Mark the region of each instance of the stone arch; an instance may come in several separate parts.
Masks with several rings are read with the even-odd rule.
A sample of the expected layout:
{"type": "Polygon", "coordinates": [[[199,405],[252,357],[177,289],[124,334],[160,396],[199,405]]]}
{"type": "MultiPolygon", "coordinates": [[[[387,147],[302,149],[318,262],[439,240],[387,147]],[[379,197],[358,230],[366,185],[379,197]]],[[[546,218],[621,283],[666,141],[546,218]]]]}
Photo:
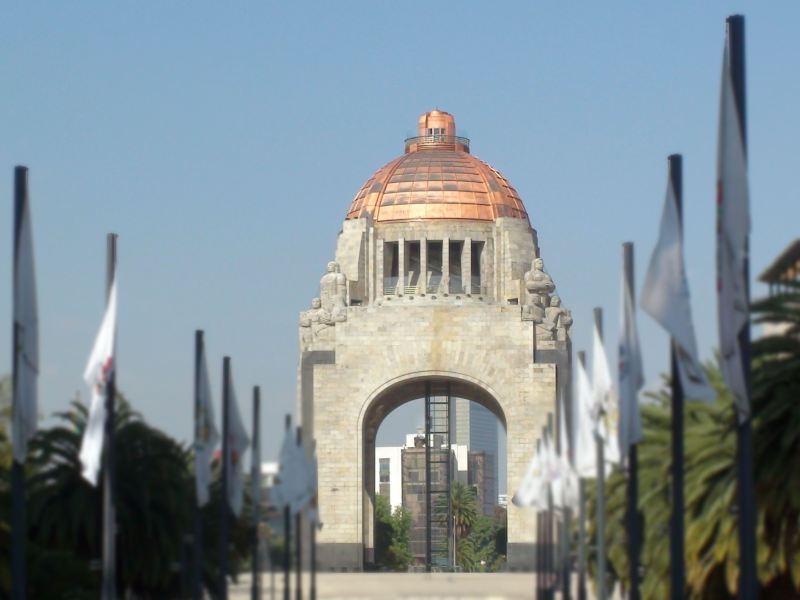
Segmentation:
{"type": "Polygon", "coordinates": [[[372,562],[374,558],[375,448],[377,433],[383,420],[394,410],[407,403],[425,397],[425,387],[427,382],[450,383],[450,395],[455,398],[463,398],[482,405],[493,414],[507,432],[507,423],[502,401],[497,393],[487,384],[476,378],[460,373],[448,371],[424,371],[405,374],[391,379],[374,390],[365,400],[361,407],[358,418],[359,443],[361,455],[362,507],[362,535],[365,563],[372,562]]]}

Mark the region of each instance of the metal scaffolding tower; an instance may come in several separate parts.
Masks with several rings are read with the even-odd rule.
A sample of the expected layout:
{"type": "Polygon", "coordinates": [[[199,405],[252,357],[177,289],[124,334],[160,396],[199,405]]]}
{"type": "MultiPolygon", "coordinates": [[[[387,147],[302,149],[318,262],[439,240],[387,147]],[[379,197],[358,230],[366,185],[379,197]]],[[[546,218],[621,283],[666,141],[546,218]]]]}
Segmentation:
{"type": "Polygon", "coordinates": [[[425,394],[426,488],[426,571],[452,568],[455,548],[451,546],[452,537],[451,498],[452,463],[451,442],[451,408],[450,383],[426,383],[425,394]]]}

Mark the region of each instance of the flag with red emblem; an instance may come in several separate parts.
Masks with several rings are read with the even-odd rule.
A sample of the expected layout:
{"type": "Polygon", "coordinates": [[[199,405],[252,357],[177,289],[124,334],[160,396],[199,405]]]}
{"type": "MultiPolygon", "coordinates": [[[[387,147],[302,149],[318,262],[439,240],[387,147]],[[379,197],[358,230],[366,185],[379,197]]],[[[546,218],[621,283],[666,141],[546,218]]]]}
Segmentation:
{"type": "Polygon", "coordinates": [[[115,365],[114,363],[117,307],[117,286],[115,277],[110,288],[106,309],[99,331],[84,374],[84,379],[91,391],[91,399],[88,416],[79,455],[82,466],[82,475],[92,486],[96,485],[101,466],[106,416],[106,398],[108,387],[113,381],[115,365]]]}
{"type": "Polygon", "coordinates": [[[229,408],[228,429],[225,433],[228,440],[228,458],[227,479],[228,501],[230,509],[236,516],[240,515],[243,503],[244,480],[243,475],[243,456],[249,447],[250,440],[247,434],[241,418],[231,376],[229,391],[229,408]]]}

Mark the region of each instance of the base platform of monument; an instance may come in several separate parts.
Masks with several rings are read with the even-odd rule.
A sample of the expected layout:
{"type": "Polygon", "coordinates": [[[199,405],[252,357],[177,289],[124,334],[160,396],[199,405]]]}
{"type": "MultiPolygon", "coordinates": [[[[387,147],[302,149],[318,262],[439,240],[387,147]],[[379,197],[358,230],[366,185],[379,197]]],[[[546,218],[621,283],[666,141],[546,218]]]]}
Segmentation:
{"type": "MultiPolygon", "coordinates": [[[[419,574],[415,573],[320,573],[317,577],[317,598],[328,600],[364,600],[368,599],[383,600],[420,600],[425,599],[448,600],[455,599],[519,600],[532,598],[535,588],[534,574],[506,573],[419,574]]],[[[281,598],[283,593],[282,572],[275,573],[273,590],[272,576],[267,571],[262,578],[262,597],[267,598],[281,598]]],[[[250,577],[242,575],[230,590],[230,600],[244,600],[250,598],[250,577]]],[[[308,573],[303,573],[303,597],[308,597],[310,582],[308,573]]],[[[295,574],[291,573],[291,593],[295,594],[295,574]]]]}
{"type": "MultiPolygon", "coordinates": [[[[359,572],[364,570],[362,557],[363,553],[362,544],[326,543],[319,543],[317,551],[317,557],[321,572],[359,572]]],[[[535,569],[535,544],[517,543],[509,543],[506,570],[513,572],[529,572],[535,569]]]]}

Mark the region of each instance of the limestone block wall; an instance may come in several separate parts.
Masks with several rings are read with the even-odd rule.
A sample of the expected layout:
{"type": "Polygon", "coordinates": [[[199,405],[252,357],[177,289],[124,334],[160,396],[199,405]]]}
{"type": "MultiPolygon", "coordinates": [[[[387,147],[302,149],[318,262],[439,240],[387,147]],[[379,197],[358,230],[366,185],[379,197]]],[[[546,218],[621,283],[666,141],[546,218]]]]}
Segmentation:
{"type": "MultiPolygon", "coordinates": [[[[506,303],[513,298],[522,303],[525,297],[521,284],[525,271],[530,269],[532,260],[539,255],[537,235],[527,221],[515,218],[499,218],[493,222],[469,221],[432,221],[385,223],[375,226],[369,218],[345,221],[337,240],[336,259],[347,278],[350,288],[350,298],[364,305],[382,295],[383,277],[383,242],[439,240],[480,241],[485,243],[482,260],[483,294],[487,299],[506,303]]],[[[464,281],[469,281],[470,266],[468,258],[463,265],[464,281]]]]}
{"type": "MultiPolygon", "coordinates": [[[[546,362],[534,363],[533,324],[520,319],[520,307],[473,302],[419,305],[411,296],[384,304],[347,308],[347,321],[335,324],[333,339],[306,347],[298,374],[299,407],[305,435],[315,438],[319,468],[319,507],[324,526],[318,535],[320,567],[328,569],[361,569],[366,541],[369,545],[371,520],[369,490],[365,490],[364,468],[374,468],[366,456],[365,421],[390,391],[420,378],[447,379],[467,383],[496,401],[507,427],[507,488],[512,494],[522,477],[548,412],[554,410],[559,379],[557,362],[564,365],[563,349],[553,348],[546,362]]],[[[535,514],[508,505],[509,567],[531,568],[535,532],[535,514]]]]}

